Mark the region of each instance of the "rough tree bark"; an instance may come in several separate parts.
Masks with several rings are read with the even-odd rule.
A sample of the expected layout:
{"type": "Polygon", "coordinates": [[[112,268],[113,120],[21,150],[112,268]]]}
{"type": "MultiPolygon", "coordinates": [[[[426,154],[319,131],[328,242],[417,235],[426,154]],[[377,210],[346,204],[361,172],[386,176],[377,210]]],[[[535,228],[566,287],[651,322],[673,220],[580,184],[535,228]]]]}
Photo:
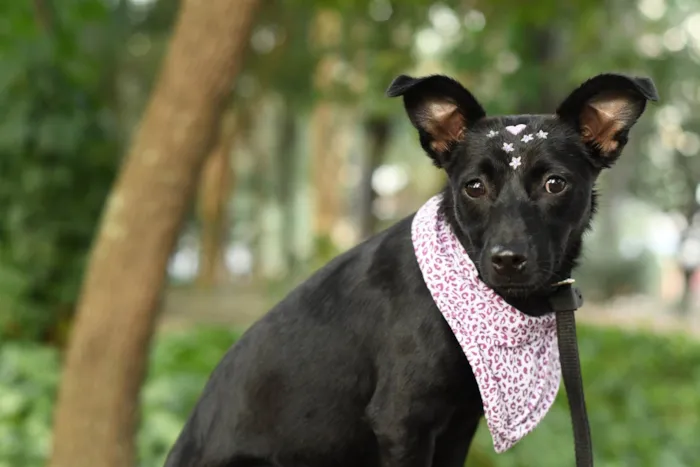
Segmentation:
{"type": "Polygon", "coordinates": [[[138,395],[146,372],[148,351],[166,274],[166,267],[183,219],[196,187],[201,165],[214,140],[223,106],[239,69],[259,0],[184,0],[160,77],[106,207],[90,258],[69,343],[55,415],[53,449],[50,467],[131,467],[136,465],[135,434],[138,423],[138,395]]]}
{"type": "Polygon", "coordinates": [[[231,151],[236,135],[236,124],[234,114],[230,112],[222,120],[216,144],[206,159],[201,174],[199,189],[199,204],[198,208],[201,228],[200,234],[201,240],[200,265],[197,282],[200,287],[211,287],[218,284],[222,276],[224,258],[223,257],[226,237],[227,223],[227,204],[231,192],[234,179],[233,167],[231,165],[231,151]]]}

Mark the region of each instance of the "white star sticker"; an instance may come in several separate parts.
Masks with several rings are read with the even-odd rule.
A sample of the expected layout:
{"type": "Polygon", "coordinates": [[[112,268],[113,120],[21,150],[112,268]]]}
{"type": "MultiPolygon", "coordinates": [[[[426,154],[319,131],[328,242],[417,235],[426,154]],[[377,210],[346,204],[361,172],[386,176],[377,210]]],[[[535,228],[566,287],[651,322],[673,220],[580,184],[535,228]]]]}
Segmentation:
{"type": "Polygon", "coordinates": [[[512,158],[509,164],[514,170],[518,168],[521,164],[521,157],[512,157],[512,158]]]}
{"type": "Polygon", "coordinates": [[[535,135],[539,138],[542,139],[547,139],[548,133],[541,130],[535,135]]]}
{"type": "Polygon", "coordinates": [[[534,138],[535,137],[531,134],[527,134],[522,137],[521,141],[526,143],[532,141],[534,138]]]}
{"type": "Polygon", "coordinates": [[[505,141],[502,147],[502,148],[504,151],[509,153],[514,151],[514,147],[513,143],[505,143],[505,141]]]}
{"type": "Polygon", "coordinates": [[[487,135],[488,138],[492,138],[496,136],[498,133],[497,131],[493,130],[491,130],[487,135]]]}

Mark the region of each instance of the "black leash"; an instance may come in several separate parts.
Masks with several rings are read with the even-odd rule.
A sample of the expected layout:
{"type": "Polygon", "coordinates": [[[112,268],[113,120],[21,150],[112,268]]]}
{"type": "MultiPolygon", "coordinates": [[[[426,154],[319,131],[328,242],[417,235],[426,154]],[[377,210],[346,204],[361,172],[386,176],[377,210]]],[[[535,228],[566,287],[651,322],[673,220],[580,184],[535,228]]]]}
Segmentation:
{"type": "Polygon", "coordinates": [[[581,293],[577,288],[572,287],[573,279],[569,279],[552,285],[557,288],[549,300],[552,311],[556,313],[557,331],[561,368],[572,421],[575,449],[576,467],[593,467],[592,443],[585,401],[577,340],[575,317],[574,312],[583,305],[583,299],[581,293]]]}

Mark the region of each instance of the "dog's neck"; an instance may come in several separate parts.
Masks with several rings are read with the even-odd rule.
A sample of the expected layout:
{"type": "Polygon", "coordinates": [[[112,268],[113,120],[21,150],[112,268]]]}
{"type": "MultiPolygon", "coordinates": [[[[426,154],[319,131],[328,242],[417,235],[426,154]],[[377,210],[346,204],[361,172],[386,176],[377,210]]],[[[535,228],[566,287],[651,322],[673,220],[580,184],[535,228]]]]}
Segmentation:
{"type": "MultiPolygon", "coordinates": [[[[507,296],[494,289],[507,303],[524,313],[531,316],[540,316],[550,311],[549,300],[556,289],[548,285],[526,296],[507,296]]],[[[476,250],[459,226],[452,204],[452,196],[449,186],[443,191],[442,202],[440,210],[456,237],[475,265],[479,265],[479,258],[475,257],[476,250]]],[[[554,272],[553,277],[563,280],[570,278],[581,250],[581,240],[579,239],[570,246],[559,268],[554,272]]]]}

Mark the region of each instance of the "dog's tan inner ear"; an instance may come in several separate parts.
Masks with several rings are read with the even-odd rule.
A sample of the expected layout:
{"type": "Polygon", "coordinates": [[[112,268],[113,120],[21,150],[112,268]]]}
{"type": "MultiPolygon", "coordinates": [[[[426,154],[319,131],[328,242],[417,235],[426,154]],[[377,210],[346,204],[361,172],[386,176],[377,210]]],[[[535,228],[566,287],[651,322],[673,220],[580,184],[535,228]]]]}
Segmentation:
{"type": "Polygon", "coordinates": [[[581,132],[585,142],[595,142],[603,154],[615,152],[619,145],[615,138],[620,131],[632,124],[637,112],[638,103],[630,94],[615,92],[597,96],[586,104],[581,114],[581,132]]]}
{"type": "Polygon", "coordinates": [[[456,104],[445,101],[435,101],[428,104],[426,108],[426,117],[424,123],[425,131],[429,133],[433,138],[431,145],[436,152],[442,152],[447,151],[452,143],[461,139],[464,134],[466,122],[464,117],[459,111],[456,104]]]}

